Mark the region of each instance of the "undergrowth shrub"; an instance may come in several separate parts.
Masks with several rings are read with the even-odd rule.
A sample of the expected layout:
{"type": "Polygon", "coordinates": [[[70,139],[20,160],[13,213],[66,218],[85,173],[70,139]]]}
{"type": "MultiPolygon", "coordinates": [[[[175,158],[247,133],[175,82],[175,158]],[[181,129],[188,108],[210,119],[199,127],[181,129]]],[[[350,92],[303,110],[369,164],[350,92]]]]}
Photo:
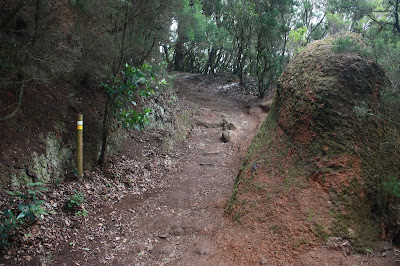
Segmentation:
{"type": "Polygon", "coordinates": [[[119,124],[120,124],[125,128],[138,130],[149,123],[148,115],[153,111],[149,108],[140,108],[140,105],[143,100],[155,94],[154,90],[159,90],[159,86],[166,84],[165,79],[157,80],[156,77],[156,71],[153,66],[146,64],[140,67],[135,67],[125,63],[124,70],[116,77],[114,77],[114,81],[112,84],[102,83],[101,86],[104,87],[112,100],[113,104],[113,108],[112,108],[114,116],[119,124]]]}
{"type": "Polygon", "coordinates": [[[89,212],[85,209],[83,205],[85,202],[86,201],[83,193],[75,191],[75,194],[73,195],[66,201],[65,206],[66,210],[69,211],[73,212],[76,217],[81,218],[88,216],[89,212]]]}
{"type": "Polygon", "coordinates": [[[67,208],[72,209],[79,207],[85,202],[85,200],[84,196],[82,192],[79,192],[79,193],[75,191],[76,192],[67,202],[67,208]]]}
{"type": "Polygon", "coordinates": [[[41,196],[44,196],[43,192],[48,191],[40,181],[35,183],[29,183],[26,192],[16,191],[17,192],[9,191],[5,192],[11,196],[10,201],[10,208],[0,211],[0,249],[6,249],[9,245],[9,237],[14,231],[22,226],[35,223],[38,218],[43,219],[45,215],[49,214],[42,205],[46,202],[40,199],[41,196]]]}

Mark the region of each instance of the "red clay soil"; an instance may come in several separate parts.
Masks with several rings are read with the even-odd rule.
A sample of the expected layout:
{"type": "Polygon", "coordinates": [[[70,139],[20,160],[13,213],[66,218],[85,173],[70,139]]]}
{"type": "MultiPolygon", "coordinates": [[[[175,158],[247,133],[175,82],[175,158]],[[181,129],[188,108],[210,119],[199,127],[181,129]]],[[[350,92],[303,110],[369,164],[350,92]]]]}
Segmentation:
{"type": "MultiPolygon", "coordinates": [[[[247,173],[242,173],[248,179],[243,179],[239,186],[231,217],[233,221],[217,235],[218,242],[232,261],[231,265],[373,265],[398,265],[400,257],[400,251],[388,243],[382,242],[376,243],[375,249],[368,250],[368,255],[357,254],[353,253],[349,240],[334,237],[328,238],[331,233],[327,231],[332,220],[330,211],[333,205],[331,198],[326,189],[319,181],[307,179],[305,173],[299,172],[293,176],[295,165],[294,158],[295,151],[293,147],[288,147],[283,139],[284,133],[278,128],[274,133],[278,136],[275,140],[276,147],[269,151],[261,151],[277,155],[264,165],[247,169],[247,173]]],[[[338,160],[334,163],[345,163],[347,160],[338,160]]]]}

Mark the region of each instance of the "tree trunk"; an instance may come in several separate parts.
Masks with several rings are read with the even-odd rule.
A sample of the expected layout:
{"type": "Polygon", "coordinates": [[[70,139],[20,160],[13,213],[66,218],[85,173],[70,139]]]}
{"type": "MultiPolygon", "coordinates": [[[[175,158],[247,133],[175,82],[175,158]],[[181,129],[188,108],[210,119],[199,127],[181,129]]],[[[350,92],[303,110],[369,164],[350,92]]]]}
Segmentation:
{"type": "Polygon", "coordinates": [[[106,99],[105,104],[103,121],[102,138],[101,153],[99,158],[98,163],[101,167],[104,167],[106,162],[108,139],[109,132],[110,116],[111,97],[106,91],[106,99]]]}
{"type": "Polygon", "coordinates": [[[169,53],[168,48],[165,44],[162,46],[163,48],[166,59],[168,69],[170,65],[169,53]]]}
{"type": "Polygon", "coordinates": [[[216,48],[213,47],[209,52],[209,54],[206,66],[204,68],[204,73],[208,74],[212,74],[214,71],[213,67],[215,58],[217,52],[216,48]]]}
{"type": "MultiPolygon", "coordinates": [[[[231,64],[233,56],[233,54],[231,53],[229,53],[225,61],[224,60],[223,69],[227,69],[231,64]]],[[[231,72],[234,74],[234,71],[231,72]]]]}
{"type": "Polygon", "coordinates": [[[0,118],[0,121],[4,121],[13,118],[21,109],[22,102],[24,89],[24,81],[22,81],[18,99],[18,104],[15,110],[10,114],[0,118]]]}
{"type": "Polygon", "coordinates": [[[175,47],[175,70],[178,71],[183,71],[184,55],[183,43],[181,39],[181,38],[178,37],[178,40],[175,47]]]}
{"type": "Polygon", "coordinates": [[[239,75],[240,83],[242,85],[244,84],[243,77],[243,71],[245,59],[244,50],[245,49],[244,46],[245,45],[244,40],[244,28],[242,28],[241,31],[241,33],[238,39],[238,50],[236,66],[235,74],[239,75]]]}
{"type": "Polygon", "coordinates": [[[178,21],[178,26],[177,31],[178,35],[178,39],[175,46],[175,70],[178,71],[183,71],[184,69],[184,47],[185,39],[186,39],[184,31],[180,21],[178,21]]]}
{"type": "Polygon", "coordinates": [[[123,32],[121,44],[120,60],[118,66],[118,71],[114,74],[118,74],[119,71],[123,63],[125,50],[125,42],[127,29],[128,19],[129,6],[127,3],[126,8],[126,14],[123,28],[123,32]]]}
{"type": "Polygon", "coordinates": [[[400,25],[399,18],[399,4],[400,0],[396,0],[395,7],[394,15],[395,17],[395,22],[394,26],[398,33],[400,34],[400,27],[399,23],[400,25]]]}
{"type": "Polygon", "coordinates": [[[212,69],[214,72],[216,69],[218,73],[218,70],[217,69],[220,63],[222,56],[223,50],[224,49],[220,48],[218,53],[217,60],[216,58],[214,65],[213,63],[212,69]]]}
{"type": "MultiPolygon", "coordinates": [[[[101,167],[104,167],[107,157],[107,146],[108,142],[109,132],[113,102],[113,100],[107,91],[106,93],[105,91],[106,97],[103,121],[102,138],[101,153],[99,158],[98,163],[101,167]]],[[[125,42],[127,29],[128,19],[129,6],[127,3],[126,8],[126,13],[121,42],[121,49],[119,57],[119,61],[114,71],[114,76],[117,76],[121,68],[124,59],[125,47],[125,42]]],[[[115,84],[115,78],[112,84],[115,84]]]]}

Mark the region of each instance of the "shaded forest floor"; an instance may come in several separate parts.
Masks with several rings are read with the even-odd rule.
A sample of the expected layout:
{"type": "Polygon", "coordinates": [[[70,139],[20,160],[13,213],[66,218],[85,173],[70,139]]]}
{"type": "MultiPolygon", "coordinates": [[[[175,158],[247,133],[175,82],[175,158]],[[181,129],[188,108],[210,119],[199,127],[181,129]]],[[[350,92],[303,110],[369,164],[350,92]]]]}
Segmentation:
{"type": "MultiPolygon", "coordinates": [[[[170,146],[164,141],[170,133],[166,130],[152,130],[133,134],[127,139],[120,152],[109,161],[109,169],[104,173],[96,169],[85,174],[86,178],[83,183],[75,182],[65,183],[48,195],[47,200],[54,209],[62,209],[56,198],[69,198],[73,190],[84,192],[87,199],[85,205],[90,214],[85,218],[77,218],[62,212],[54,217],[49,217],[23,232],[29,236],[19,250],[11,249],[0,263],[8,264],[93,265],[105,264],[116,265],[283,265],[291,264],[298,265],[399,265],[400,251],[386,243],[380,244],[376,251],[367,255],[350,254],[341,246],[327,246],[324,242],[302,243],[290,250],[277,246],[271,247],[271,243],[279,244],[280,233],[273,230],[256,232],[251,223],[240,224],[237,219],[224,213],[233,189],[236,177],[244,155],[266,114],[260,107],[260,100],[244,92],[237,83],[229,82],[226,77],[176,73],[178,95],[183,107],[177,111],[189,126],[181,134],[185,139],[170,146]],[[124,176],[137,176],[135,184],[126,184],[124,176]],[[222,131],[229,132],[230,142],[224,143],[221,139],[222,131]],[[261,250],[270,250],[272,254],[261,254],[261,250]],[[252,234],[247,234],[250,227],[252,234]]],[[[280,217],[279,221],[290,227],[292,217],[278,208],[272,211],[274,217],[280,217]]]]}
{"type": "Polygon", "coordinates": [[[178,73],[177,84],[179,90],[178,95],[186,107],[181,111],[186,113],[191,123],[185,140],[175,144],[172,150],[166,152],[163,137],[166,133],[154,131],[134,136],[127,141],[120,152],[113,159],[111,171],[117,172],[116,168],[120,168],[121,172],[130,165],[144,163],[146,168],[151,169],[153,176],[148,176],[156,182],[145,192],[127,196],[115,203],[107,204],[95,214],[91,214],[89,220],[69,242],[74,244],[65,246],[51,259],[52,263],[65,265],[109,263],[115,265],[162,265],[167,263],[182,265],[228,265],[233,263],[229,259],[221,256],[216,239],[216,234],[227,226],[228,219],[224,218],[224,209],[232,191],[241,160],[266,113],[256,106],[258,101],[255,96],[244,93],[237,83],[228,82],[226,77],[211,77],[178,73]],[[224,128],[230,134],[230,142],[224,143],[221,139],[224,128]],[[160,156],[161,160],[148,160],[149,157],[155,159],[160,156]]]}

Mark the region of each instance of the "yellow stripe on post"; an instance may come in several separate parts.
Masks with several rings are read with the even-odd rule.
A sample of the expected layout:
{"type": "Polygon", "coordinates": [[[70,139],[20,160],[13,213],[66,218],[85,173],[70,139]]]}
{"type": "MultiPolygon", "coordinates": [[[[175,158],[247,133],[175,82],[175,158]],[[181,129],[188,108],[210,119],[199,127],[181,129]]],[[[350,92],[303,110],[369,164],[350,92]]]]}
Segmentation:
{"type": "Polygon", "coordinates": [[[79,121],[78,119],[77,124],[77,130],[83,130],[83,121],[79,121]]]}
{"type": "Polygon", "coordinates": [[[77,158],[76,156],[77,162],[76,160],[77,167],[77,171],[78,177],[80,180],[83,176],[83,114],[78,114],[77,119],[77,158]]]}

